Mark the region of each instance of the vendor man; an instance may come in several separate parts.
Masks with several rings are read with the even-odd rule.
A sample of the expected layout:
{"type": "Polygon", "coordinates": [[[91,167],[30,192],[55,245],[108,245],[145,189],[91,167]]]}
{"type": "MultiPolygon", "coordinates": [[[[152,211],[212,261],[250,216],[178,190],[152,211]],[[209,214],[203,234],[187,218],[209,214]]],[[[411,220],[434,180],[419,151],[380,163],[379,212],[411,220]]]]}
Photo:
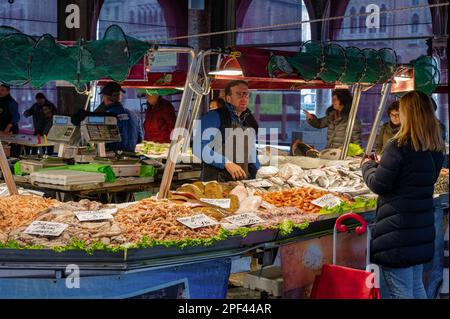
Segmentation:
{"type": "MultiPolygon", "coordinates": [[[[124,107],[121,102],[121,92],[126,93],[117,82],[108,82],[99,93],[102,95],[102,103],[95,109],[94,113],[102,113],[102,115],[106,115],[110,114],[117,117],[117,123],[121,139],[121,143],[110,143],[106,144],[107,149],[113,151],[119,150],[129,152],[134,152],[137,143],[141,142],[142,138],[141,130],[136,117],[132,112],[124,107]]],[[[84,111],[86,110],[81,110],[71,118],[74,125],[79,125],[80,123],[85,117],[94,114],[84,111]]]]}
{"type": "Polygon", "coordinates": [[[257,156],[256,147],[256,139],[258,128],[258,124],[248,108],[249,100],[249,91],[247,82],[240,80],[236,80],[228,83],[225,89],[225,107],[213,110],[204,115],[200,122],[202,128],[196,130],[196,135],[195,141],[201,140],[201,154],[198,154],[200,149],[194,146],[194,152],[202,161],[202,173],[201,177],[203,181],[213,181],[226,182],[234,180],[254,179],[260,166],[257,156]],[[196,136],[200,132],[202,136],[196,136]]]}

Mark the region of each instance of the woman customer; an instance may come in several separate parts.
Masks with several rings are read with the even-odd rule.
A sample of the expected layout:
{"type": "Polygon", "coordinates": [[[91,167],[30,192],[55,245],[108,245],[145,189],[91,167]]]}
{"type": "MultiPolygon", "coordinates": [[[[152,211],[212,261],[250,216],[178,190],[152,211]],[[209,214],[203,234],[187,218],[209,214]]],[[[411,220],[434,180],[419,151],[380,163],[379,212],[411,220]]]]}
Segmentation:
{"type": "Polygon", "coordinates": [[[386,144],[380,164],[368,158],[364,160],[362,168],[364,180],[369,188],[378,195],[377,212],[371,247],[371,262],[380,266],[381,274],[381,292],[382,298],[414,298],[426,299],[427,297],[422,280],[423,264],[428,262],[433,258],[435,233],[433,199],[434,186],[440,171],[443,161],[444,142],[442,138],[440,128],[430,98],[422,92],[412,91],[403,96],[400,100],[400,118],[401,126],[399,132],[386,144]]]}
{"type": "MultiPolygon", "coordinates": [[[[327,109],[325,117],[319,118],[305,110],[303,110],[306,116],[308,124],[318,129],[327,128],[327,141],[326,148],[339,148],[343,147],[352,101],[352,94],[346,89],[335,89],[332,94],[332,105],[327,109]]],[[[353,128],[351,135],[351,143],[361,145],[361,122],[357,116],[353,128]]]]}
{"type": "Polygon", "coordinates": [[[399,102],[397,101],[393,101],[387,110],[387,114],[389,118],[389,121],[383,124],[380,129],[378,136],[376,147],[376,153],[382,155],[383,150],[387,143],[393,136],[397,134],[400,129],[400,125],[399,102]]]}

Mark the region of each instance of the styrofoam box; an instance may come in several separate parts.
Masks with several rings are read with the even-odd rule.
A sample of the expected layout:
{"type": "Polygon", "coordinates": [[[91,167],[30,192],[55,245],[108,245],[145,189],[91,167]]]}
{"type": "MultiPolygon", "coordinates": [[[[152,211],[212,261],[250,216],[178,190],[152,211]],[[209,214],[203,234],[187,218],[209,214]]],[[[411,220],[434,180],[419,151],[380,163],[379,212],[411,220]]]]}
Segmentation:
{"type": "Polygon", "coordinates": [[[30,174],[31,182],[37,182],[50,184],[61,185],[75,185],[95,183],[100,183],[105,181],[105,175],[101,173],[88,172],[84,172],[69,170],[52,170],[50,171],[46,171],[34,172],[30,174]]]}
{"type": "Polygon", "coordinates": [[[283,280],[282,275],[281,268],[276,266],[268,266],[263,269],[248,273],[244,278],[244,282],[243,283],[244,287],[249,289],[254,290],[264,291],[276,297],[282,296],[283,288],[283,280]]]}

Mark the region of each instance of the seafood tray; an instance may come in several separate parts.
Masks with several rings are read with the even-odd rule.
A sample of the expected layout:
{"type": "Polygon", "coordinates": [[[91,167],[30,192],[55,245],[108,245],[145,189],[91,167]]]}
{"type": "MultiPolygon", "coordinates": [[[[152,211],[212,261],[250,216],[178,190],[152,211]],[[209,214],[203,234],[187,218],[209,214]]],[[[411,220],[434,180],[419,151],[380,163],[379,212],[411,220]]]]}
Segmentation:
{"type": "Polygon", "coordinates": [[[101,173],[82,172],[78,171],[68,170],[54,170],[50,171],[46,171],[34,172],[30,174],[32,184],[36,182],[42,183],[60,185],[75,185],[95,183],[100,183],[105,181],[105,175],[101,173]]]}

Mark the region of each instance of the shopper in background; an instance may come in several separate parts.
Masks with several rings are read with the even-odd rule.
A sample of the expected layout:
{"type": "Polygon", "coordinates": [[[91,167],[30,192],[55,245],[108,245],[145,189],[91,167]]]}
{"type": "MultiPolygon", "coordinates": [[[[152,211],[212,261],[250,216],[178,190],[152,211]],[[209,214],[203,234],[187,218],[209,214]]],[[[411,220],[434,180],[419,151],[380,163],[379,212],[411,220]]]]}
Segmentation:
{"type": "Polygon", "coordinates": [[[220,108],[225,107],[225,101],[223,99],[219,97],[220,98],[216,98],[210,101],[209,107],[209,111],[215,110],[220,108]]]}
{"type": "Polygon", "coordinates": [[[45,127],[39,126],[43,123],[45,123],[45,116],[43,113],[43,106],[46,105],[51,107],[51,113],[56,115],[56,109],[55,105],[48,100],[43,93],[40,92],[35,95],[36,102],[22,114],[26,117],[32,116],[33,118],[34,135],[41,134],[44,128],[45,127]]]}
{"type": "Polygon", "coordinates": [[[10,87],[5,84],[1,84],[0,87],[0,134],[17,134],[19,130],[18,124],[20,119],[20,115],[18,109],[18,104],[14,98],[10,94],[10,87]]]}
{"type": "MultiPolygon", "coordinates": [[[[446,128],[444,124],[439,120],[439,125],[441,129],[443,141],[444,140],[445,142],[446,138],[446,128]]],[[[437,110],[437,104],[435,100],[431,97],[430,97],[435,113],[437,110]]]]}
{"type": "Polygon", "coordinates": [[[170,143],[170,135],[175,126],[176,118],[175,110],[172,104],[157,94],[146,94],[147,102],[147,109],[144,124],[144,138],[146,141],[150,141],[158,143],[170,143]]]}
{"type": "Polygon", "coordinates": [[[400,118],[401,126],[399,132],[386,144],[380,164],[368,158],[364,160],[362,168],[363,177],[368,187],[378,195],[376,222],[372,236],[371,251],[371,262],[380,266],[381,274],[381,290],[382,298],[427,298],[422,280],[423,270],[423,264],[432,260],[434,253],[434,244],[435,234],[433,197],[434,185],[438,177],[443,161],[444,142],[442,138],[441,131],[430,98],[422,92],[412,91],[403,96],[400,100],[400,118]]]}
{"type": "Polygon", "coordinates": [[[38,134],[42,136],[44,135],[48,135],[53,123],[54,107],[52,104],[47,104],[42,105],[42,116],[39,124],[40,130],[35,133],[38,134]]]}
{"type": "Polygon", "coordinates": [[[252,129],[255,134],[255,140],[258,129],[258,123],[248,108],[249,100],[249,91],[247,82],[240,80],[235,80],[228,83],[225,89],[225,96],[226,102],[224,107],[213,110],[204,115],[201,120],[201,130],[196,130],[197,134],[202,134],[193,139],[201,141],[201,150],[194,149],[195,155],[202,160],[202,181],[213,181],[226,182],[234,180],[250,179],[254,179],[260,166],[257,156],[255,141],[251,141],[252,129]],[[250,133],[243,140],[237,140],[234,142],[233,136],[234,130],[241,128],[244,134],[250,133]],[[215,129],[216,135],[208,135],[208,139],[203,139],[205,131],[211,129],[215,129]],[[212,161],[205,161],[204,154],[208,154],[212,155],[212,161]]]}
{"type": "Polygon", "coordinates": [[[389,140],[396,134],[397,134],[400,129],[400,122],[399,105],[399,101],[393,101],[387,110],[387,114],[389,118],[389,121],[383,124],[380,129],[377,140],[376,149],[376,154],[382,154],[384,148],[389,140]]]}
{"type": "MultiPolygon", "coordinates": [[[[321,129],[323,128],[327,128],[327,141],[326,148],[342,148],[344,143],[345,137],[352,101],[352,96],[349,90],[345,89],[335,89],[332,94],[332,105],[327,109],[325,117],[319,118],[305,110],[303,110],[306,116],[308,124],[315,128],[321,129]]],[[[361,145],[361,121],[357,116],[353,128],[351,135],[351,143],[361,145]]]]}

